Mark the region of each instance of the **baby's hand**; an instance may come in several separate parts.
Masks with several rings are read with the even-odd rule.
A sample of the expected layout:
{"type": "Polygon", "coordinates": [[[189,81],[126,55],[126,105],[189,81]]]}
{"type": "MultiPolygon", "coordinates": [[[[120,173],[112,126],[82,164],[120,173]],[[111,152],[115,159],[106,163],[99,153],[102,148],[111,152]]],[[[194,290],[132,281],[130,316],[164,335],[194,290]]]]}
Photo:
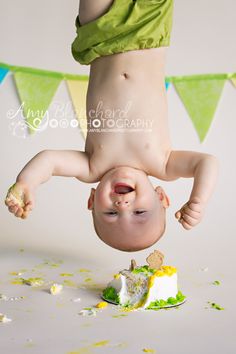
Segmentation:
{"type": "Polygon", "coordinates": [[[20,182],[17,182],[9,188],[5,201],[6,206],[7,206],[9,211],[15,215],[17,217],[19,217],[23,219],[27,218],[27,217],[29,213],[33,208],[34,204],[34,195],[33,191],[28,188],[28,186],[20,182]]]}
{"type": "Polygon", "coordinates": [[[202,219],[204,211],[204,206],[202,202],[200,202],[199,198],[193,198],[183,205],[181,209],[175,213],[175,216],[182,225],[186,230],[190,230],[193,226],[197,225],[202,219]]]}

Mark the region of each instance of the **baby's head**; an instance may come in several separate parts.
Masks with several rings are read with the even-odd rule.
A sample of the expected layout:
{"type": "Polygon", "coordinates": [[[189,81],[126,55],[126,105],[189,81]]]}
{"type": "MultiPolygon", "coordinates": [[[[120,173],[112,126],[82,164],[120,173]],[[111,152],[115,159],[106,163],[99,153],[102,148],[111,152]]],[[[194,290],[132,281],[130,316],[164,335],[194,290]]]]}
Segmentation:
{"type": "Polygon", "coordinates": [[[95,230],[100,239],[111,247],[124,251],[137,251],[149,247],[158,241],[165,231],[165,214],[166,209],[169,205],[169,201],[164,191],[161,187],[154,188],[148,178],[147,174],[141,170],[134,168],[124,166],[111,169],[104,175],[96,189],[92,188],[90,196],[88,200],[88,209],[92,210],[93,219],[95,230]]]}

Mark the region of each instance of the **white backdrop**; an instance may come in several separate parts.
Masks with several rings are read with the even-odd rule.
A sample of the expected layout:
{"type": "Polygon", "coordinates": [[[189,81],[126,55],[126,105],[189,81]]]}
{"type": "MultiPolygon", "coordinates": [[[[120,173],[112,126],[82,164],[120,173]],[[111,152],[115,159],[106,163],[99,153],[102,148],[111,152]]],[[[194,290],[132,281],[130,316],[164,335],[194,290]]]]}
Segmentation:
{"type": "MultiPolygon", "coordinates": [[[[214,154],[219,158],[221,166],[220,176],[217,188],[208,206],[205,218],[199,226],[188,232],[181,228],[174,218],[174,213],[181,204],[187,200],[192,181],[184,179],[169,183],[153,181],[164,186],[169,194],[172,203],[168,215],[166,235],[158,245],[172,263],[181,263],[188,253],[190,256],[188,262],[209,262],[209,257],[221,257],[221,253],[233,255],[234,237],[234,196],[235,167],[234,163],[236,112],[235,104],[236,90],[230,82],[226,83],[212,126],[204,143],[200,144],[196,133],[182,103],[178,97],[173,87],[169,88],[168,94],[170,127],[174,149],[193,149],[214,154]]],[[[53,177],[47,184],[41,186],[38,191],[35,210],[26,221],[14,218],[1,202],[0,213],[1,247],[18,247],[47,250],[54,252],[84,253],[91,257],[95,256],[100,259],[113,260],[130,259],[129,255],[109,248],[96,238],[92,225],[90,213],[86,208],[88,192],[91,186],[80,183],[74,179],[53,177]]],[[[70,53],[70,46],[75,34],[74,20],[78,9],[77,1],[41,1],[40,4],[25,0],[20,3],[12,1],[1,1],[0,27],[1,39],[1,60],[11,64],[35,67],[72,73],[88,73],[88,67],[80,65],[74,61],[70,53]]],[[[198,1],[176,0],[171,45],[168,51],[166,75],[184,75],[191,74],[231,72],[235,71],[235,19],[233,15],[236,5],[234,1],[226,0],[222,9],[222,1],[198,1]]],[[[32,156],[42,149],[83,149],[84,142],[79,132],[75,129],[49,128],[45,131],[25,139],[13,136],[9,128],[8,109],[18,109],[19,103],[10,74],[0,88],[0,106],[1,120],[0,137],[1,151],[0,155],[1,175],[0,193],[2,202],[10,184],[14,182],[17,173],[32,156]]],[[[69,97],[63,81],[53,101],[68,102],[69,97]]],[[[146,256],[147,250],[135,254],[142,259],[146,256]]]]}

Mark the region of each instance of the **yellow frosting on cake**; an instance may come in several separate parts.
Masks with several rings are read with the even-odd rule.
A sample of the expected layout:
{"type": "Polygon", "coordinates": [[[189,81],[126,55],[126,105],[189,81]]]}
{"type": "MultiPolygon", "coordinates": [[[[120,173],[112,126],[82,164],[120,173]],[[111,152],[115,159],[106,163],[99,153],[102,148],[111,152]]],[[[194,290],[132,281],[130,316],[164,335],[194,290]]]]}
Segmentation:
{"type": "Polygon", "coordinates": [[[119,279],[121,275],[122,274],[115,274],[114,277],[114,279],[119,279]]]}
{"type": "Polygon", "coordinates": [[[177,272],[177,269],[175,267],[171,266],[162,266],[161,268],[154,273],[154,276],[160,277],[163,276],[171,276],[177,272]]]}

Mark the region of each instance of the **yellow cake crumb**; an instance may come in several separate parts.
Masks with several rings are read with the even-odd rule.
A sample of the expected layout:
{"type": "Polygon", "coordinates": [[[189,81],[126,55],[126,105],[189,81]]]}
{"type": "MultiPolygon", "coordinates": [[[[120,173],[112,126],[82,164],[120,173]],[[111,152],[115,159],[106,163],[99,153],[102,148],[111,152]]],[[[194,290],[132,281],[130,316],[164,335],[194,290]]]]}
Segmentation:
{"type": "Polygon", "coordinates": [[[71,287],[73,287],[77,288],[77,284],[74,282],[68,279],[66,279],[63,281],[64,285],[71,287]]]}
{"type": "Polygon", "coordinates": [[[104,341],[97,342],[93,344],[93,347],[100,347],[105,346],[110,342],[107,340],[102,340],[104,341]]]}
{"type": "Polygon", "coordinates": [[[121,275],[119,274],[114,274],[114,279],[119,279],[121,275]]]}
{"type": "Polygon", "coordinates": [[[109,305],[108,304],[107,302],[98,302],[100,303],[96,304],[96,308],[105,308],[109,305]]]}
{"type": "Polygon", "coordinates": [[[153,353],[157,352],[153,349],[144,348],[143,351],[143,352],[148,353],[153,353]]]}
{"type": "Polygon", "coordinates": [[[38,277],[33,277],[35,278],[31,277],[33,278],[29,278],[27,279],[21,278],[23,283],[24,284],[29,285],[33,287],[42,286],[44,284],[44,280],[43,279],[38,277]]]}

